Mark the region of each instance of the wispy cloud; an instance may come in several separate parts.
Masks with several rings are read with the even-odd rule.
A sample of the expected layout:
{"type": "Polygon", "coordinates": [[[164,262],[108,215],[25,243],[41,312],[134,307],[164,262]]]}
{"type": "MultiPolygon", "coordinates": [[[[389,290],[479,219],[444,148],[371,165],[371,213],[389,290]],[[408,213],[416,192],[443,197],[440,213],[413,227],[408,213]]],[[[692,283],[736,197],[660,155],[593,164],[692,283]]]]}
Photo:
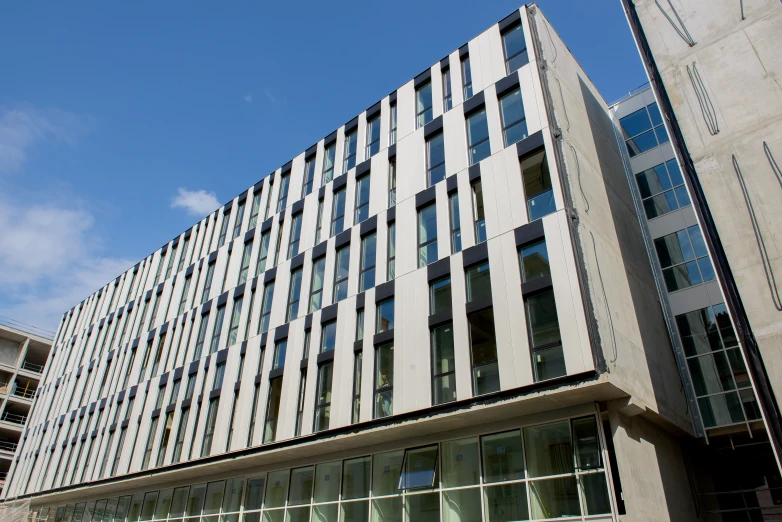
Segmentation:
{"type": "Polygon", "coordinates": [[[47,140],[53,140],[62,141],[70,145],[74,145],[79,135],[86,131],[93,123],[92,118],[85,116],[58,110],[43,110],[27,106],[12,108],[0,108],[0,173],[17,172],[25,162],[30,151],[36,143],[47,140]]]}
{"type": "Polygon", "coordinates": [[[93,229],[95,220],[91,213],[85,210],[55,205],[21,205],[0,199],[0,272],[0,315],[12,318],[47,329],[55,330],[63,313],[131,266],[132,260],[102,256],[100,239],[93,229]]]}
{"type": "Polygon", "coordinates": [[[171,208],[183,208],[190,214],[194,216],[203,217],[217,208],[220,204],[214,192],[208,192],[204,190],[190,191],[184,188],[180,187],[177,194],[171,199],[171,208]]]}
{"type": "Polygon", "coordinates": [[[273,104],[277,104],[277,100],[275,96],[273,96],[269,89],[264,89],[264,93],[269,101],[273,104]]]}
{"type": "Polygon", "coordinates": [[[251,103],[253,102],[253,98],[252,93],[248,93],[243,97],[246,103],[251,103]]]}

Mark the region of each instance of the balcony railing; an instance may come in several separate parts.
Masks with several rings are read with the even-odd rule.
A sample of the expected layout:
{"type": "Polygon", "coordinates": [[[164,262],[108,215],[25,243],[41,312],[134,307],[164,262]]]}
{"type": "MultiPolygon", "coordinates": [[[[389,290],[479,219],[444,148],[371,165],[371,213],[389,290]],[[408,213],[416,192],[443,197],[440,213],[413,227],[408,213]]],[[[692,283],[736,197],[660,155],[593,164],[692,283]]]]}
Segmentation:
{"type": "Polygon", "coordinates": [[[21,364],[21,369],[35,373],[40,374],[43,372],[45,366],[25,361],[21,364]]]}
{"type": "Polygon", "coordinates": [[[0,441],[0,451],[2,451],[15,452],[17,448],[18,444],[19,443],[4,441],[0,441]]]}
{"type": "Polygon", "coordinates": [[[36,388],[26,386],[22,387],[14,385],[12,389],[12,394],[15,396],[27,399],[33,399],[35,396],[36,388]]]}
{"type": "Polygon", "coordinates": [[[27,419],[27,415],[21,415],[15,414],[8,412],[3,412],[2,416],[0,416],[0,421],[4,421],[20,425],[24,425],[27,419]]]}

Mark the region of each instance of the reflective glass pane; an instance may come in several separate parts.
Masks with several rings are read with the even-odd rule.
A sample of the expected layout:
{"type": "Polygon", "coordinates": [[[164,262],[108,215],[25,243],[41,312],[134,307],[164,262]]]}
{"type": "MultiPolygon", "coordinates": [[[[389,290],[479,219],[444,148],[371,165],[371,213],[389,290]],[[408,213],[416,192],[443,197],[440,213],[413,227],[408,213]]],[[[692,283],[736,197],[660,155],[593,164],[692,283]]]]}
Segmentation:
{"type": "Polygon", "coordinates": [[[169,515],[170,518],[178,518],[184,515],[186,508],[189,491],[189,486],[183,486],[185,487],[176,488],[173,495],[169,515]]]}
{"type": "Polygon", "coordinates": [[[709,428],[737,423],[744,422],[745,418],[742,410],[740,398],[736,392],[727,392],[729,393],[700,398],[698,400],[699,407],[705,427],[709,428]]]}
{"type": "Polygon", "coordinates": [[[405,458],[399,482],[399,489],[413,489],[425,487],[432,487],[436,470],[438,446],[434,445],[421,448],[411,449],[406,451],[405,458]]]}
{"type": "Polygon", "coordinates": [[[186,509],[186,516],[200,516],[205,497],[206,489],[206,484],[199,484],[197,485],[191,486],[186,509]]]}
{"type": "Polygon", "coordinates": [[[312,507],[312,522],[339,522],[339,504],[337,503],[330,504],[316,505],[312,507]]]}
{"type": "Polygon", "coordinates": [[[369,496],[370,468],[370,457],[367,456],[344,461],[342,481],[342,500],[348,499],[365,498],[369,496]]]}
{"type": "Polygon", "coordinates": [[[290,472],[288,469],[283,471],[280,471],[269,473],[266,487],[266,491],[264,507],[268,508],[283,507],[287,497],[290,472]]]}
{"type": "Polygon", "coordinates": [[[584,503],[584,513],[588,515],[607,514],[611,512],[610,500],[608,494],[605,475],[602,473],[593,473],[579,476],[583,493],[584,503]]]}
{"type": "Polygon", "coordinates": [[[652,124],[650,120],[649,115],[645,107],[620,119],[620,125],[625,134],[625,139],[635,136],[652,128],[652,124]]]}
{"type": "Polygon", "coordinates": [[[479,488],[472,488],[447,491],[443,493],[443,522],[481,522],[481,501],[480,497],[481,493],[479,488]]]}
{"type": "Polygon", "coordinates": [[[601,467],[601,463],[599,439],[596,420],[593,416],[572,420],[573,439],[575,447],[576,468],[580,470],[587,470],[601,467]]]}
{"type": "Polygon", "coordinates": [[[318,503],[323,502],[335,501],[339,499],[340,483],[340,477],[342,473],[342,461],[320,464],[316,468],[314,494],[314,502],[318,503]]]}
{"type": "Polygon", "coordinates": [[[529,520],[526,489],[526,483],[516,483],[512,484],[488,487],[484,489],[485,497],[484,503],[485,519],[486,522],[512,522],[529,520]]]}
{"type": "Polygon", "coordinates": [[[519,429],[507,432],[481,437],[484,483],[524,479],[524,463],[521,437],[519,429]]]}
{"type": "Polygon", "coordinates": [[[404,452],[401,450],[391,452],[373,455],[372,478],[372,492],[373,496],[377,496],[395,494],[399,493],[398,485],[404,452]]]}
{"type": "Polygon", "coordinates": [[[688,364],[693,381],[693,385],[698,396],[717,393],[732,390],[735,388],[730,367],[725,352],[720,351],[715,353],[694,358],[688,359],[688,364]]]}
{"type": "Polygon", "coordinates": [[[163,520],[168,516],[171,505],[171,501],[173,496],[173,489],[169,489],[165,490],[161,490],[155,511],[154,518],[156,520],[163,520]]]}
{"type": "Polygon", "coordinates": [[[394,329],[394,299],[390,299],[377,304],[377,310],[376,333],[380,333],[394,329]]]}
{"type": "Polygon", "coordinates": [[[223,493],[225,488],[225,481],[219,481],[215,482],[208,483],[203,511],[203,515],[211,515],[219,513],[222,502],[223,493]]]}
{"type": "Polygon", "coordinates": [[[285,509],[278,509],[270,511],[264,511],[263,516],[263,522],[283,522],[285,515],[285,509]]]}
{"type": "Polygon", "coordinates": [[[341,505],[340,522],[366,522],[369,515],[369,501],[360,501],[358,502],[343,502],[341,505]]]}
{"type": "Polygon", "coordinates": [[[430,303],[430,314],[435,314],[443,312],[450,312],[452,309],[451,286],[451,282],[450,277],[436,281],[430,285],[431,290],[430,303]]]}
{"type": "Polygon", "coordinates": [[[486,262],[479,265],[468,268],[466,273],[467,287],[467,301],[474,301],[491,298],[491,284],[489,263],[486,262]]]}
{"type": "Polygon", "coordinates": [[[571,442],[570,425],[568,421],[547,424],[524,428],[524,439],[529,477],[538,477],[568,473],[574,472],[573,449],[571,442]]]}
{"type": "Polygon", "coordinates": [[[447,488],[474,485],[479,484],[480,478],[480,469],[478,443],[478,437],[469,438],[441,443],[442,453],[441,459],[442,481],[443,487],[447,488]]]}
{"type": "Polygon", "coordinates": [[[425,494],[415,495],[405,497],[406,522],[427,522],[438,521],[440,518],[440,495],[437,493],[429,493],[425,494]]]}
{"type": "Polygon", "coordinates": [[[287,515],[286,522],[309,522],[310,516],[310,508],[308,505],[307,507],[291,508],[287,509],[287,515]]]}
{"type": "Polygon", "coordinates": [[[372,501],[372,505],[371,522],[402,522],[402,497],[392,497],[388,498],[376,499],[372,501]]]}
{"type": "Polygon", "coordinates": [[[530,482],[530,490],[532,517],[545,519],[572,516],[579,516],[581,513],[575,476],[530,482]]]}
{"type": "Polygon", "coordinates": [[[519,251],[522,276],[522,282],[528,282],[543,277],[550,276],[550,268],[548,255],[545,241],[541,241],[522,247],[519,251]]]}
{"type": "Polygon", "coordinates": [[[529,332],[533,347],[545,345],[550,343],[559,342],[561,339],[553,290],[549,290],[542,293],[531,296],[525,300],[529,332]]]}

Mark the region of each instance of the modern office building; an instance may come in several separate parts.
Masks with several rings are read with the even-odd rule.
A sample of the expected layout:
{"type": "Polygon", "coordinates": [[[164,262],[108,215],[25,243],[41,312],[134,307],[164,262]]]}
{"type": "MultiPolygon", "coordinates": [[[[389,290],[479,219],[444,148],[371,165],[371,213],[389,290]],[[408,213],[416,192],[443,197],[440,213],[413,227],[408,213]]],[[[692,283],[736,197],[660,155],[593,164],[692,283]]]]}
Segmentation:
{"type": "MultiPolygon", "coordinates": [[[[31,518],[56,522],[220,521],[495,521],[559,519],[582,520],[698,520],[700,491],[711,486],[688,456],[703,441],[703,417],[669,313],[675,296],[657,291],[662,275],[651,261],[645,233],[654,225],[640,218],[636,185],[628,185],[626,143],[617,137],[621,119],[605,102],[538,8],[532,5],[517,10],[322,139],[64,314],[20,451],[11,470],[5,498],[30,503],[31,518]]],[[[746,413],[761,402],[750,385],[737,392],[746,413]]],[[[722,351],[734,360],[728,325],[721,329],[722,351]]],[[[706,274],[713,261],[707,252],[695,262],[706,274]]],[[[749,430],[758,420],[744,417],[749,430]]]]}
{"type": "Polygon", "coordinates": [[[741,1],[721,0],[667,1],[623,0],[625,11],[651,83],[651,90],[621,102],[615,109],[632,172],[636,176],[652,240],[660,257],[650,256],[662,271],[679,338],[673,345],[683,344],[684,354],[697,402],[692,408],[709,444],[700,457],[713,480],[713,495],[704,495],[703,509],[747,520],[777,520],[782,518],[782,480],[780,476],[782,425],[778,401],[782,393],[780,350],[782,346],[781,252],[782,152],[782,59],[782,3],[776,0],[741,1]],[[650,128],[664,122],[667,127],[666,144],[653,152],[645,152],[660,135],[650,128]],[[697,347],[688,339],[697,331],[720,332],[720,338],[710,334],[710,344],[697,347]],[[701,260],[699,250],[712,258],[712,271],[694,270],[701,260]],[[696,229],[699,233],[690,250],[684,243],[696,229]],[[647,125],[642,106],[650,107],[651,125],[647,125]],[[733,325],[727,340],[722,333],[728,324],[733,325]]]}
{"type": "Polygon", "coordinates": [[[0,491],[4,488],[7,477],[27,422],[36,392],[41,382],[41,376],[52,346],[52,340],[45,337],[43,332],[33,333],[9,322],[0,324],[0,491]]]}

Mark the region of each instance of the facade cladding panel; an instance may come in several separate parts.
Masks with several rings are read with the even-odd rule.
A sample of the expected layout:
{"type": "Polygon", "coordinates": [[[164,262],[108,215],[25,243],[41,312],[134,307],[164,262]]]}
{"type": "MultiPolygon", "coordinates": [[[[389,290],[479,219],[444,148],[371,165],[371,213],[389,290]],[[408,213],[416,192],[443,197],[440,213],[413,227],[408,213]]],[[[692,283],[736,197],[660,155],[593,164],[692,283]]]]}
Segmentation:
{"type": "Polygon", "coordinates": [[[615,520],[625,512],[639,519],[681,520],[696,516],[692,498],[671,492],[689,491],[688,473],[679,444],[694,433],[644,245],[608,107],[536,6],[528,6],[511,14],[311,147],[120,276],[116,300],[106,286],[64,316],[24,443],[9,475],[8,499],[29,499],[37,519],[70,520],[214,520],[375,520],[534,520],[556,518],[615,520]],[[366,257],[362,244],[374,237],[374,285],[358,285],[366,257]],[[444,162],[435,178],[429,175],[428,144],[441,139],[444,162]],[[357,181],[368,177],[368,207],[356,217],[357,181]],[[459,215],[461,249],[452,248],[452,215],[459,215]],[[519,90],[521,105],[502,108],[500,100],[519,90]],[[450,100],[444,104],[443,70],[450,71],[450,100]],[[506,127],[523,117],[525,129],[508,136],[506,127]],[[292,236],[298,239],[298,254],[287,255],[292,236]],[[379,116],[379,138],[366,127],[379,116]],[[167,277],[161,266],[182,267],[167,277]],[[467,137],[470,117],[478,132],[467,137]],[[300,217],[301,234],[289,229],[300,217]]]}

